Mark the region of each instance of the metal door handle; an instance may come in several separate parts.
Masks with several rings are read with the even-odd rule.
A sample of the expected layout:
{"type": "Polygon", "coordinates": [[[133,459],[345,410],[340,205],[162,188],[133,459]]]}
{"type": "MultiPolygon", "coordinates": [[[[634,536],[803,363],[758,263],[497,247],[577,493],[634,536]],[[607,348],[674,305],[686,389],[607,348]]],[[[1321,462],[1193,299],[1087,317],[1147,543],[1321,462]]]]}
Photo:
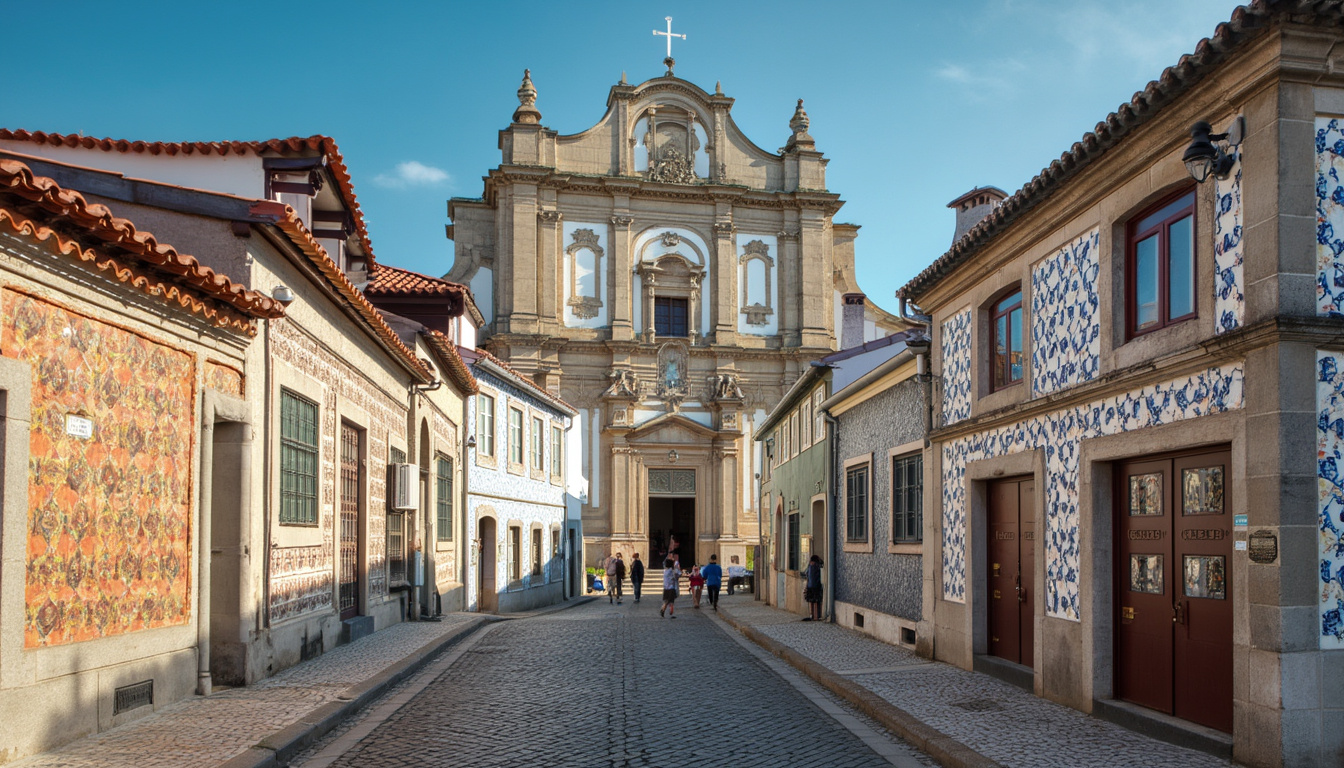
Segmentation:
{"type": "Polygon", "coordinates": [[[1184,601],[1178,599],[1173,602],[1173,615],[1172,620],[1174,624],[1185,624],[1185,620],[1184,601]]]}
{"type": "Polygon", "coordinates": [[[1015,577],[1015,588],[1017,595],[1018,603],[1024,603],[1026,600],[1024,596],[1024,591],[1021,585],[1021,579],[1019,572],[1015,577]]]}

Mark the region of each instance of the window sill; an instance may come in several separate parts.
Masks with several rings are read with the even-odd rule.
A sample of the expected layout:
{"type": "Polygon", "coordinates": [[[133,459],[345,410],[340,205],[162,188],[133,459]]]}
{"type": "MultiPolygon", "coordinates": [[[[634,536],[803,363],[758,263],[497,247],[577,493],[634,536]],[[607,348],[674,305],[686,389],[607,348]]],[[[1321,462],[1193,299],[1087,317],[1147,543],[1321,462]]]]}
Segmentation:
{"type": "Polygon", "coordinates": [[[866,553],[871,554],[873,551],[873,546],[871,541],[864,541],[848,542],[843,543],[842,551],[849,553],[866,553]]]}
{"type": "Polygon", "coordinates": [[[506,471],[510,474],[526,477],[526,470],[523,464],[510,462],[507,467],[506,471]]]}
{"type": "Polygon", "coordinates": [[[454,543],[452,540],[436,541],[435,551],[450,551],[454,549],[454,543]]]}
{"type": "Polygon", "coordinates": [[[889,543],[886,551],[890,554],[913,555],[919,555],[923,554],[923,547],[922,543],[910,542],[904,542],[900,543],[889,543]]]}

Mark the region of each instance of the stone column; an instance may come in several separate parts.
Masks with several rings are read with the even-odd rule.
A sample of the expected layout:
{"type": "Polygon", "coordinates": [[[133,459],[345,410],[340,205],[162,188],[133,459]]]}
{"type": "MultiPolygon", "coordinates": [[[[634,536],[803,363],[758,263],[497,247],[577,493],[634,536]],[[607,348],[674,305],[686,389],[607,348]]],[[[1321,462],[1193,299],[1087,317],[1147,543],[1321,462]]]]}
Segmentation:
{"type": "Polygon", "coordinates": [[[805,347],[832,348],[834,336],[830,329],[832,323],[833,289],[831,279],[831,244],[826,241],[828,231],[825,211],[817,208],[805,208],[800,215],[801,252],[798,260],[799,272],[800,316],[796,325],[800,330],[799,343],[805,347]]]}
{"type": "Polygon", "coordinates": [[[561,241],[563,237],[562,220],[564,215],[554,210],[539,210],[538,214],[539,226],[538,267],[543,279],[537,283],[540,324],[552,333],[563,324],[562,299],[565,289],[563,278],[563,266],[559,255],[562,251],[561,241]]]}
{"type": "MultiPolygon", "coordinates": [[[[799,269],[800,251],[798,230],[789,228],[786,224],[786,228],[778,233],[780,255],[777,272],[779,304],[777,308],[779,332],[785,346],[797,346],[799,338],[799,322],[798,317],[800,302],[797,292],[797,276],[799,269]]],[[[827,281],[828,288],[831,281],[827,281]]]]}
{"type": "Polygon", "coordinates": [[[501,271],[495,274],[496,284],[502,288],[499,294],[508,294],[510,298],[507,325],[502,331],[513,333],[538,333],[538,279],[542,276],[537,259],[538,231],[538,189],[536,185],[519,183],[512,185],[511,226],[507,242],[510,248],[508,272],[501,271]]]}
{"type": "Polygon", "coordinates": [[[634,463],[631,448],[625,442],[624,438],[617,438],[616,443],[611,450],[611,463],[610,467],[611,491],[608,506],[609,534],[613,540],[623,536],[630,532],[630,506],[635,501],[632,497],[631,469],[634,463]]]}
{"type": "Polygon", "coordinates": [[[652,272],[645,271],[642,275],[644,302],[642,313],[644,329],[644,340],[652,343],[655,339],[655,327],[654,308],[655,300],[654,291],[656,278],[652,272]]]}
{"type": "Polygon", "coordinates": [[[731,220],[731,207],[725,215],[721,210],[715,214],[721,219],[714,224],[714,260],[712,318],[715,345],[736,345],[737,311],[737,257],[735,243],[735,227],[731,220]]]}
{"type": "Polygon", "coordinates": [[[631,227],[634,218],[622,213],[618,213],[610,218],[612,226],[611,248],[612,253],[606,264],[612,275],[609,314],[613,340],[631,340],[634,334],[632,322],[632,296],[631,227]]]}

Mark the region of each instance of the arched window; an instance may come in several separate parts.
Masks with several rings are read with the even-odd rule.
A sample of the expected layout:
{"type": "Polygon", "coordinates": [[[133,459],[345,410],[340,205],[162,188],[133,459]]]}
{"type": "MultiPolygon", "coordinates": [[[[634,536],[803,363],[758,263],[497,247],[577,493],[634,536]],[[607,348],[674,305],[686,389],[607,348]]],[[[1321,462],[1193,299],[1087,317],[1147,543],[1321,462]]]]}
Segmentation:
{"type": "Polygon", "coordinates": [[[774,314],[773,309],[771,276],[775,261],[769,254],[770,246],[761,240],[753,240],[743,245],[743,251],[739,258],[739,264],[744,265],[741,292],[741,313],[746,316],[746,322],[751,325],[762,326],[769,324],[769,317],[774,314]]]}

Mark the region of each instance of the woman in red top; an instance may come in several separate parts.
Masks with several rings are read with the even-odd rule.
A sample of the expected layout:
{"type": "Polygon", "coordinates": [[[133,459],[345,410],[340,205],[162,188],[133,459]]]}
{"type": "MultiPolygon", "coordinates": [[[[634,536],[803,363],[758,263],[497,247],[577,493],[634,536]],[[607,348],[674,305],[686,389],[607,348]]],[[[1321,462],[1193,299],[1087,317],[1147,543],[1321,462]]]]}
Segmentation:
{"type": "Polygon", "coordinates": [[[692,570],[689,579],[689,583],[693,600],[693,607],[697,609],[700,607],[701,595],[705,583],[705,579],[701,573],[699,566],[695,566],[692,570]]]}

